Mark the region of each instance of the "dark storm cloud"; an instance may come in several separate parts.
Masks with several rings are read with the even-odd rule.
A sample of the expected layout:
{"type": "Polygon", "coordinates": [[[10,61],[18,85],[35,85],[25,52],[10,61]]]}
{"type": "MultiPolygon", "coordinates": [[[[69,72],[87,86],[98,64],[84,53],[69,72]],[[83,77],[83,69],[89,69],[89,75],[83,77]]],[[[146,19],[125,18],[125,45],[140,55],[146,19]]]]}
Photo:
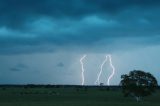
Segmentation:
{"type": "Polygon", "coordinates": [[[61,62],[57,64],[57,67],[64,67],[64,64],[61,62]]]}
{"type": "Polygon", "coordinates": [[[29,20],[30,21],[38,18],[42,16],[48,16],[54,18],[70,18],[77,19],[82,18],[88,15],[97,14],[107,14],[111,15],[120,13],[125,10],[127,10],[133,7],[143,8],[147,8],[158,7],[160,3],[160,1],[158,0],[111,0],[100,0],[102,1],[96,0],[58,0],[60,1],[54,0],[1,0],[0,3],[0,12],[1,16],[0,19],[1,25],[3,25],[14,28],[19,27],[23,27],[23,25],[25,22],[29,20]]]}
{"type": "Polygon", "coordinates": [[[159,44],[159,41],[158,41],[160,32],[158,28],[160,27],[160,23],[159,21],[160,17],[159,13],[160,9],[160,0],[100,0],[102,1],[96,0],[40,0],[1,0],[0,3],[0,53],[10,53],[33,52],[53,51],[60,48],[85,47],[85,48],[99,46],[104,45],[114,44],[120,46],[119,41],[127,38],[137,42],[144,45],[153,44],[159,44]]]}
{"type": "Polygon", "coordinates": [[[25,69],[29,69],[27,68],[29,67],[24,64],[20,64],[22,63],[18,64],[14,67],[10,68],[10,71],[21,71],[25,69]]]}
{"type": "Polygon", "coordinates": [[[16,68],[10,68],[10,71],[16,71],[14,72],[21,71],[20,69],[16,68]]]}

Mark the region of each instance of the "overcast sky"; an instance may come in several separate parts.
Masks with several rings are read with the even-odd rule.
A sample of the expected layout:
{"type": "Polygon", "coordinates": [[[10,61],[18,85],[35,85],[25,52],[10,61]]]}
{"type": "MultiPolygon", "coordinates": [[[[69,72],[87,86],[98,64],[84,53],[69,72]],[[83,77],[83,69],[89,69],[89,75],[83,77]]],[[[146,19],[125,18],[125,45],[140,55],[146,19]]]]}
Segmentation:
{"type": "MultiPolygon", "coordinates": [[[[85,53],[87,56],[84,61],[85,75],[85,85],[93,85],[97,77],[97,75],[100,70],[100,66],[104,60],[106,54],[111,54],[112,56],[113,65],[115,66],[116,72],[110,82],[113,86],[119,84],[121,75],[126,74],[135,69],[143,70],[154,75],[160,83],[160,80],[160,36],[160,0],[0,0],[0,84],[26,84],[30,83],[37,84],[81,84],[81,68],[80,59],[85,53]]],[[[100,82],[107,83],[107,79],[112,71],[108,61],[104,66],[102,75],[100,78],[100,82]]]]}

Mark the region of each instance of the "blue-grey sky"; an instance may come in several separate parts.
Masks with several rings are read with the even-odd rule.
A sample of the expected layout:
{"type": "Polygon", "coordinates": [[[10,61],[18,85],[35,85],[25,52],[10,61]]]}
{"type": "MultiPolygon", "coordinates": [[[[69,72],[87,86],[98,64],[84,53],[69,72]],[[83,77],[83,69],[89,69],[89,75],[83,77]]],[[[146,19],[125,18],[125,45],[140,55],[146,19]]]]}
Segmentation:
{"type": "MultiPolygon", "coordinates": [[[[116,73],[111,80],[111,85],[119,84],[121,75],[127,73],[132,70],[137,69],[152,73],[160,82],[159,74],[160,68],[159,62],[160,64],[160,13],[159,15],[160,7],[160,0],[0,0],[0,84],[26,84],[30,83],[39,84],[81,84],[81,67],[79,59],[85,54],[88,56],[84,59],[85,77],[85,84],[93,85],[100,69],[100,66],[104,59],[106,54],[111,54],[113,63],[116,69],[116,73]]],[[[104,67],[103,74],[100,79],[100,81],[106,84],[106,80],[111,73],[111,70],[107,62],[104,67]]]]}

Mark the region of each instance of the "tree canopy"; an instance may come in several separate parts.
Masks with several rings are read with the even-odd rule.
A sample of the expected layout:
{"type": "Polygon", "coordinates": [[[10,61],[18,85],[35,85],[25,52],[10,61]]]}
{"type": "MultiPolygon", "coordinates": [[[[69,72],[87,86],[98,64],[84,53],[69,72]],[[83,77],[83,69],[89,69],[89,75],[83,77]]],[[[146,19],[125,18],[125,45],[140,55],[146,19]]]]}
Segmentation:
{"type": "Polygon", "coordinates": [[[132,70],[134,71],[130,71],[130,72],[127,76],[127,74],[121,76],[121,85],[123,90],[124,96],[128,96],[130,95],[135,97],[138,102],[141,98],[142,97],[150,95],[155,91],[155,89],[158,85],[156,78],[151,74],[150,73],[139,70],[132,70]]]}

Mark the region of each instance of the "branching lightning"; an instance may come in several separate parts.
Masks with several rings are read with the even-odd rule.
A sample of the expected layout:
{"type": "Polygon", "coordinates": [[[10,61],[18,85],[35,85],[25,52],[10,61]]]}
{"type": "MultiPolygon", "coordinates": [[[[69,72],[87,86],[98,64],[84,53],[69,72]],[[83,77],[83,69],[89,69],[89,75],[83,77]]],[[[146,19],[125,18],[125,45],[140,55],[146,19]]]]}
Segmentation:
{"type": "Polygon", "coordinates": [[[81,73],[82,81],[81,85],[84,85],[84,70],[85,72],[84,68],[83,59],[85,59],[86,55],[82,56],[84,57],[81,57],[80,61],[81,65],[81,73]]]}
{"type": "Polygon", "coordinates": [[[107,61],[107,57],[109,56],[106,56],[105,60],[103,62],[100,67],[100,71],[97,77],[97,81],[96,79],[95,84],[100,84],[100,80],[99,80],[103,70],[103,66],[107,61]]]}
{"type": "Polygon", "coordinates": [[[97,81],[96,79],[95,84],[100,84],[100,77],[102,73],[104,64],[106,63],[109,58],[109,65],[110,65],[112,69],[112,73],[111,74],[107,80],[107,85],[110,85],[110,81],[112,77],[113,77],[115,73],[115,69],[112,63],[112,59],[111,55],[106,55],[106,57],[104,61],[103,62],[100,67],[100,71],[97,76],[97,81]]]}
{"type": "Polygon", "coordinates": [[[111,55],[108,55],[109,59],[109,62],[112,69],[112,72],[107,81],[107,85],[110,85],[110,81],[113,76],[114,76],[115,72],[115,68],[112,63],[112,60],[111,55]]]}

